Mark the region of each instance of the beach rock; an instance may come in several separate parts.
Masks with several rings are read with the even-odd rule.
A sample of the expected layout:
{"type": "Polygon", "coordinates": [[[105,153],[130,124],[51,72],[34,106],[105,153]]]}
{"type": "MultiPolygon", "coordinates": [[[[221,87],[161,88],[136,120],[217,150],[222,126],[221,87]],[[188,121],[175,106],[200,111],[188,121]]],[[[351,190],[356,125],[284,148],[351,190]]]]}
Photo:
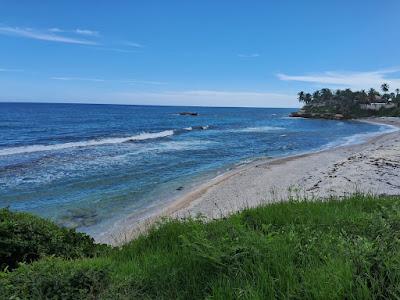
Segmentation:
{"type": "Polygon", "coordinates": [[[308,117],[308,114],[304,113],[306,112],[299,111],[297,112],[292,112],[290,115],[290,117],[308,117]]]}
{"type": "Polygon", "coordinates": [[[344,119],[344,116],[341,114],[336,114],[335,113],[334,118],[338,120],[344,119]]]}
{"type": "Polygon", "coordinates": [[[299,113],[300,112],[292,112],[292,114],[291,112],[289,116],[292,117],[301,117],[299,113]]]}
{"type": "Polygon", "coordinates": [[[305,112],[304,110],[300,110],[297,112],[293,112],[288,116],[293,117],[311,118],[320,119],[328,119],[332,120],[332,119],[336,120],[340,120],[345,119],[344,115],[340,114],[324,113],[313,113],[305,112]]]}

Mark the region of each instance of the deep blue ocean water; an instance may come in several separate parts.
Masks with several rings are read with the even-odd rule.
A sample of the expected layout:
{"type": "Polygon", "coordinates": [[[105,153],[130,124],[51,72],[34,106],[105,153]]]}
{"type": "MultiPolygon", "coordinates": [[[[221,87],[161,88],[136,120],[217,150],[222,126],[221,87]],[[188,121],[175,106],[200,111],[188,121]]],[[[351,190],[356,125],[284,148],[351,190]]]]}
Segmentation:
{"type": "Polygon", "coordinates": [[[289,118],[288,114],[295,109],[282,109],[179,107],[63,104],[0,103],[0,207],[8,206],[12,209],[33,212],[52,219],[63,225],[76,227],[80,230],[94,234],[107,224],[130,213],[140,215],[170,198],[183,193],[197,180],[211,177],[240,163],[263,157],[274,157],[306,152],[361,141],[370,135],[386,130],[387,127],[349,121],[336,121],[289,118]],[[200,114],[196,117],[178,115],[182,111],[195,111],[200,114]]]}

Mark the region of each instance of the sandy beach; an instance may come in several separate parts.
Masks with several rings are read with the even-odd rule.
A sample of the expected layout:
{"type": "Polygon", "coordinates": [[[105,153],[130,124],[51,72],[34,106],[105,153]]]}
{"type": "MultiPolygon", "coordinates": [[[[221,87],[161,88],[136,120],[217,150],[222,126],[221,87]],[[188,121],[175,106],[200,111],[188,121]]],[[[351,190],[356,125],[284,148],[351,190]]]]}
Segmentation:
{"type": "MultiPolygon", "coordinates": [[[[400,131],[394,130],[371,138],[360,144],[339,147],[313,153],[274,159],[261,159],[250,164],[238,167],[203,184],[170,203],[165,207],[160,207],[159,211],[139,222],[129,218],[123,220],[96,238],[97,241],[117,245],[132,239],[162,217],[182,218],[201,215],[207,219],[223,217],[246,208],[269,203],[291,199],[304,199],[325,198],[333,196],[340,197],[359,192],[364,193],[393,195],[400,194],[400,131]]],[[[362,121],[391,125],[400,129],[400,118],[375,118],[362,121]]]]}

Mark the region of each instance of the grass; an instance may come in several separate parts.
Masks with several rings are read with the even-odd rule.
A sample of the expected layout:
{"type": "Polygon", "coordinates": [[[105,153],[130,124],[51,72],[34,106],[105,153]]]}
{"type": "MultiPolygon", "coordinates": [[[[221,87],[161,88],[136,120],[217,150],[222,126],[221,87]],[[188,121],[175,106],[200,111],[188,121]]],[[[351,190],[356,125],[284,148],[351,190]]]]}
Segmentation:
{"type": "Polygon", "coordinates": [[[377,299],[400,298],[400,197],[377,197],[357,195],[342,201],[332,200],[324,202],[294,202],[280,203],[246,210],[230,217],[206,223],[201,220],[167,221],[155,227],[146,234],[120,248],[105,249],[98,256],[75,259],[55,258],[43,258],[36,262],[21,265],[13,271],[0,273],[0,298],[17,297],[21,298],[88,299],[377,299]]]}

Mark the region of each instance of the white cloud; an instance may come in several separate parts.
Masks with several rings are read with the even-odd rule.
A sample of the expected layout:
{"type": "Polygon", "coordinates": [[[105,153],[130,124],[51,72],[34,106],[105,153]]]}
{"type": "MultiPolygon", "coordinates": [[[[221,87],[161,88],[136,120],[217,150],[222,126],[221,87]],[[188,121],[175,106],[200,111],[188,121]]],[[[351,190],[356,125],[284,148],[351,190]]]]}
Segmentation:
{"type": "Polygon", "coordinates": [[[74,30],[68,30],[62,29],[55,27],[51,28],[49,28],[48,31],[54,33],[69,33],[83,35],[88,36],[92,36],[96,37],[100,36],[100,33],[97,31],[86,29],[80,29],[78,28],[74,30]]]}
{"type": "Polygon", "coordinates": [[[98,31],[91,30],[85,29],[79,29],[79,28],[75,30],[76,33],[81,35],[92,36],[96,36],[96,37],[100,35],[98,31]]]}
{"type": "Polygon", "coordinates": [[[354,89],[367,89],[372,87],[378,89],[383,82],[388,83],[393,88],[400,87],[400,78],[392,75],[400,71],[397,67],[396,68],[388,69],[366,72],[326,72],[318,74],[300,75],[295,75],[277,74],[277,76],[280,80],[305,82],[330,86],[347,87],[354,89]]]}
{"type": "Polygon", "coordinates": [[[253,53],[249,54],[238,54],[238,57],[243,58],[255,58],[260,56],[260,54],[256,53],[253,53]]]}
{"type": "Polygon", "coordinates": [[[225,91],[203,90],[192,90],[190,91],[169,91],[153,93],[147,92],[123,92],[112,94],[111,97],[119,103],[134,104],[170,105],[185,106],[204,106],[237,107],[297,107],[299,106],[296,95],[285,94],[264,92],[247,92],[225,91]]]}
{"type": "Polygon", "coordinates": [[[53,28],[48,29],[48,31],[58,33],[64,32],[66,31],[59,28],[55,27],[53,28]]]}
{"type": "Polygon", "coordinates": [[[144,48],[145,46],[139,43],[127,41],[123,42],[124,45],[130,46],[136,48],[144,48]]]}
{"type": "Polygon", "coordinates": [[[0,27],[0,34],[14,36],[47,41],[65,43],[75,44],[88,45],[97,45],[98,43],[88,40],[68,37],[58,34],[57,33],[58,28],[53,28],[51,32],[45,31],[35,30],[30,28],[8,27],[0,27]]]}

